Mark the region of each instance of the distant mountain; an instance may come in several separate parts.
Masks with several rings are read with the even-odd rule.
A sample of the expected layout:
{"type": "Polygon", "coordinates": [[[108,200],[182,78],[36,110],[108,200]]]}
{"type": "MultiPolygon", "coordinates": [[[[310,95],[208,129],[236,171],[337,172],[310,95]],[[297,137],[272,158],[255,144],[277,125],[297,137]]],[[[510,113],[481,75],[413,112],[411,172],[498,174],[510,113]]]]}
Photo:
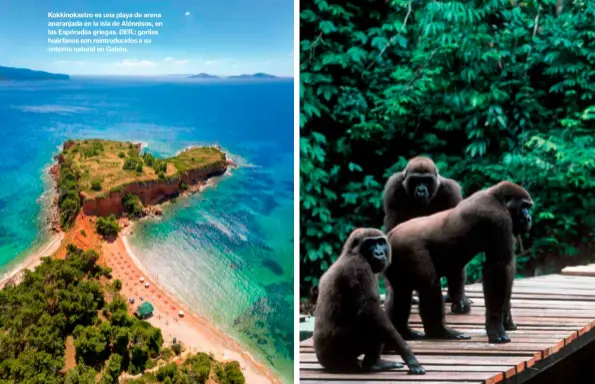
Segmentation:
{"type": "Polygon", "coordinates": [[[71,76],[63,74],[54,74],[52,73],[21,68],[6,67],[0,66],[0,80],[69,80],[71,76]]]}
{"type": "Polygon", "coordinates": [[[200,74],[193,75],[188,78],[192,78],[207,79],[216,79],[220,77],[218,76],[212,75],[205,73],[198,73],[200,74]]]}
{"type": "Polygon", "coordinates": [[[256,73],[254,74],[244,74],[240,75],[230,76],[227,78],[240,79],[268,79],[277,78],[277,76],[269,74],[263,73],[256,73]]]}

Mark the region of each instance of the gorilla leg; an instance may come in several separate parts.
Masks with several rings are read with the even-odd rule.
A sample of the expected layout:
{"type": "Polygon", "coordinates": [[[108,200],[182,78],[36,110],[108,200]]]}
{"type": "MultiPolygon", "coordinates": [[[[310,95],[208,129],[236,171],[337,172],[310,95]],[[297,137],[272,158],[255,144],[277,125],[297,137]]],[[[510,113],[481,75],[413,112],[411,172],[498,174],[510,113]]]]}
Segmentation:
{"type": "Polygon", "coordinates": [[[418,290],[420,297],[420,314],[424,327],[427,338],[438,339],[469,339],[472,337],[445,326],[445,318],[443,300],[439,279],[435,277],[430,285],[426,285],[418,290]]]}
{"type": "Polygon", "coordinates": [[[368,344],[366,350],[361,366],[364,372],[376,372],[390,370],[398,368],[402,368],[404,365],[396,362],[384,360],[381,359],[381,354],[383,350],[384,346],[382,343],[377,340],[371,340],[368,344]]]}
{"type": "MultiPolygon", "coordinates": [[[[406,285],[396,284],[390,286],[385,304],[385,308],[388,316],[394,326],[401,336],[406,340],[411,340],[420,339],[425,336],[421,333],[413,330],[408,326],[408,322],[411,310],[412,289],[406,285]]],[[[387,345],[387,350],[394,350],[394,345],[387,345]]]]}
{"type": "Polygon", "coordinates": [[[448,292],[445,298],[445,302],[452,302],[451,309],[452,312],[458,314],[468,314],[471,310],[471,300],[465,296],[466,270],[467,269],[463,268],[459,271],[455,271],[447,276],[448,292]]]}
{"type": "MultiPolygon", "coordinates": [[[[511,302],[512,290],[511,288],[506,298],[505,304],[504,315],[504,326],[505,330],[513,331],[517,329],[517,327],[513,320],[511,313],[511,302]]],[[[516,272],[516,264],[514,260],[511,266],[512,270],[511,275],[513,279],[516,272]]],[[[512,282],[511,287],[512,289],[512,282]]]]}
{"type": "Polygon", "coordinates": [[[487,261],[483,269],[483,286],[486,310],[486,330],[488,337],[490,343],[506,343],[511,341],[506,332],[504,326],[504,315],[512,287],[514,276],[514,266],[510,263],[504,263],[496,261],[487,261]]]}

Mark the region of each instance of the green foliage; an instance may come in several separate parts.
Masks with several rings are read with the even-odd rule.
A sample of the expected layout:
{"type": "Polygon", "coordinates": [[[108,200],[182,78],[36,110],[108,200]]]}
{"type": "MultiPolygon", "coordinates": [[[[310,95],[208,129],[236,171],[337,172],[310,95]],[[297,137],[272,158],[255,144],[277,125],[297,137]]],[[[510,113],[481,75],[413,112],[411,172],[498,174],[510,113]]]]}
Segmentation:
{"type": "Polygon", "coordinates": [[[60,166],[60,174],[58,182],[59,197],[58,200],[58,206],[60,214],[60,224],[63,229],[69,229],[72,225],[81,207],[81,200],[79,196],[78,182],[78,172],[73,167],[72,162],[66,161],[60,166]]]}
{"type": "Polygon", "coordinates": [[[215,373],[218,383],[225,384],[244,384],[245,380],[239,364],[237,361],[230,361],[232,362],[227,362],[216,365],[215,369],[215,373]]]}
{"type": "Polygon", "coordinates": [[[119,158],[125,158],[126,156],[127,155],[123,152],[119,152],[118,155],[119,158]]]}
{"type": "Polygon", "coordinates": [[[101,379],[99,383],[102,384],[118,384],[118,380],[122,367],[122,363],[123,359],[121,355],[116,353],[111,355],[107,363],[107,365],[104,371],[101,379]]]}
{"type": "Polygon", "coordinates": [[[162,178],[161,175],[159,174],[165,174],[167,170],[167,162],[163,160],[157,159],[155,159],[153,165],[154,171],[158,174],[160,175],[160,178],[162,178]]]}
{"type": "Polygon", "coordinates": [[[143,170],[142,163],[138,162],[135,169],[137,173],[142,173],[143,170]]]}
{"type": "MultiPolygon", "coordinates": [[[[87,272],[92,269],[86,262],[88,254],[73,246],[67,248],[67,257],[63,260],[52,260],[47,258],[33,271],[26,271],[22,282],[17,285],[9,284],[0,291],[0,381],[38,383],[62,383],[64,379],[60,372],[64,365],[64,347],[66,337],[77,327],[87,327],[97,322],[97,311],[104,306],[104,299],[100,284],[94,278],[86,278],[87,272]]],[[[78,367],[74,373],[67,375],[66,380],[70,383],[87,383],[88,370],[78,367]]]]}
{"type": "Polygon", "coordinates": [[[141,172],[142,170],[142,163],[138,161],[141,159],[137,158],[134,158],[130,157],[132,158],[128,158],[124,161],[123,168],[125,170],[136,170],[139,165],[141,166],[141,172]]]}
{"type": "Polygon", "coordinates": [[[106,218],[102,217],[98,217],[96,223],[96,229],[99,234],[106,237],[112,236],[116,236],[120,229],[118,222],[115,216],[112,214],[106,218]]]}
{"type": "Polygon", "coordinates": [[[113,286],[116,291],[120,291],[122,288],[122,284],[121,280],[117,279],[116,279],[113,284],[113,286]]]}
{"type": "Polygon", "coordinates": [[[96,373],[94,369],[83,364],[79,363],[77,366],[69,370],[65,377],[64,384],[94,384],[96,383],[95,379],[96,373]]]}
{"type": "Polygon", "coordinates": [[[83,237],[86,237],[86,231],[83,229],[81,229],[80,232],[83,237]]]}
{"type": "Polygon", "coordinates": [[[125,210],[131,217],[139,217],[142,215],[143,207],[139,197],[131,193],[125,195],[122,199],[122,203],[125,210]]]}
{"type": "Polygon", "coordinates": [[[181,344],[177,343],[178,344],[173,344],[171,348],[173,352],[177,355],[180,355],[182,350],[181,348],[181,344]]]}
{"type": "Polygon", "coordinates": [[[187,184],[183,181],[180,181],[179,186],[180,190],[184,191],[188,189],[189,188],[187,184]]]}
{"type": "Polygon", "coordinates": [[[144,161],[147,166],[152,167],[153,167],[155,161],[155,157],[151,154],[146,152],[142,155],[144,161]]]}
{"type": "MultiPolygon", "coordinates": [[[[93,157],[99,155],[104,149],[103,143],[99,141],[93,141],[92,145],[90,146],[85,146],[82,153],[84,157],[93,157]]],[[[88,143],[85,139],[84,143],[86,144],[88,143]]]]}
{"type": "Polygon", "coordinates": [[[167,364],[160,367],[154,374],[150,373],[144,374],[139,378],[127,383],[132,384],[141,384],[158,382],[163,383],[189,384],[202,383],[206,383],[211,375],[211,370],[215,373],[214,377],[216,383],[227,384],[241,384],[245,383],[245,379],[238,362],[235,361],[223,363],[219,363],[214,360],[212,356],[204,353],[198,353],[195,355],[190,355],[180,365],[174,364],[167,364]]]}
{"type": "Polygon", "coordinates": [[[99,180],[95,180],[91,182],[91,189],[94,191],[101,191],[102,187],[100,182],[99,180]]]}
{"type": "MultiPolygon", "coordinates": [[[[428,155],[434,159],[443,175],[460,181],[465,196],[504,179],[520,183],[528,189],[535,201],[534,231],[525,238],[517,260],[520,272],[528,274],[549,255],[560,257],[577,255],[593,238],[594,216],[584,215],[595,209],[594,144],[595,45],[591,44],[595,31],[595,4],[588,2],[563,2],[558,10],[556,1],[524,2],[522,7],[508,0],[437,2],[367,0],[351,2],[317,0],[301,2],[300,83],[301,111],[300,120],[301,285],[303,295],[336,258],[350,231],[359,226],[380,227],[382,222],[382,188],[388,177],[403,168],[408,158],[417,155],[428,155]]],[[[477,258],[468,270],[470,282],[478,279],[481,258],[477,258]]]]}

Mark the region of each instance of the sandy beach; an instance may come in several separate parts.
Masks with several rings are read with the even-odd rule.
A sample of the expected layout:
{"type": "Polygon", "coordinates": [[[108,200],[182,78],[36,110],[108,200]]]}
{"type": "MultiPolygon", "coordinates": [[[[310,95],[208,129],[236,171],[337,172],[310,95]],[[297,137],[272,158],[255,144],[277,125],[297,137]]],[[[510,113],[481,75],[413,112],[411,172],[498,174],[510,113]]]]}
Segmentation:
{"type": "Polygon", "coordinates": [[[49,240],[45,243],[36,251],[27,256],[24,261],[10,269],[11,270],[0,277],[0,289],[4,287],[8,281],[12,280],[16,283],[19,283],[23,270],[32,270],[36,267],[41,264],[41,258],[44,257],[53,255],[59,248],[64,238],[64,232],[60,232],[52,235],[49,240]]]}
{"type": "Polygon", "coordinates": [[[239,362],[248,383],[280,383],[279,379],[273,376],[266,367],[259,363],[234,340],[218,329],[205,318],[194,313],[182,304],[158,284],[152,277],[147,274],[128,246],[126,238],[134,226],[130,225],[123,230],[115,241],[102,243],[102,258],[105,264],[112,268],[113,279],[120,279],[122,283],[122,295],[128,298],[135,298],[135,303],[129,307],[132,311],[141,303],[140,296],[145,301],[150,301],[155,309],[153,316],[147,319],[153,326],[161,328],[166,345],[171,345],[174,337],[193,353],[200,352],[213,353],[217,361],[235,360],[239,362]],[[185,313],[182,318],[178,314],[181,309],[185,313]],[[149,287],[145,287],[145,283],[149,283],[149,287]],[[144,277],[144,283],[139,280],[144,277]]]}

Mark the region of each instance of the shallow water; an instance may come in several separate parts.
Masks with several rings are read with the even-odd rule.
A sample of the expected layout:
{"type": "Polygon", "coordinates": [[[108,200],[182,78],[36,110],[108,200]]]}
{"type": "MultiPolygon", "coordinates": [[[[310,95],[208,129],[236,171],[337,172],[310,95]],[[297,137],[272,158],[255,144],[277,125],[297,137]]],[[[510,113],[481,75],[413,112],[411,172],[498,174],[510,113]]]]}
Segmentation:
{"type": "Polygon", "coordinates": [[[130,245],[146,269],[190,307],[202,314],[249,349],[255,357],[273,369],[286,382],[292,381],[293,359],[293,85],[291,81],[239,82],[216,82],[91,78],[76,78],[68,82],[42,82],[0,85],[0,125],[3,159],[0,163],[0,270],[1,275],[47,238],[44,203],[48,202],[46,169],[63,141],[69,138],[101,138],[144,142],[147,150],[158,156],[170,156],[189,145],[218,144],[231,153],[240,166],[201,193],[166,204],[162,218],[140,221],[130,239],[130,245]]]}

